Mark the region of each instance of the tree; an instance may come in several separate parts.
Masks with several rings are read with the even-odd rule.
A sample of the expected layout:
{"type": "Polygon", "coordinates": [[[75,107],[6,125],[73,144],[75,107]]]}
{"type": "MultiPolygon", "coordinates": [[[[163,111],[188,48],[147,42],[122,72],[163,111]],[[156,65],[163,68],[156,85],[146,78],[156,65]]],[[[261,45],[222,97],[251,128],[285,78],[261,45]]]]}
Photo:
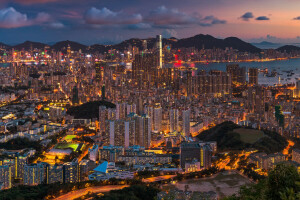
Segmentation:
{"type": "Polygon", "coordinates": [[[295,166],[288,164],[283,163],[278,165],[269,173],[269,175],[267,179],[267,187],[266,196],[270,199],[277,200],[281,199],[281,196],[287,195],[289,196],[293,190],[293,192],[298,192],[299,188],[296,184],[296,182],[300,180],[300,179],[299,175],[295,166]]]}

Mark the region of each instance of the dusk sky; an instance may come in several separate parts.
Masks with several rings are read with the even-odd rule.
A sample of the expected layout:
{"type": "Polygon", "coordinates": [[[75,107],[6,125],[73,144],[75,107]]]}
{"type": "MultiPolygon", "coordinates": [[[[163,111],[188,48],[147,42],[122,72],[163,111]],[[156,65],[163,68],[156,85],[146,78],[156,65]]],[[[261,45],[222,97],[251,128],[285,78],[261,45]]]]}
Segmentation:
{"type": "Polygon", "coordinates": [[[28,40],[49,43],[68,39],[86,44],[101,43],[115,43],[133,37],[146,38],[161,34],[165,37],[173,36],[179,38],[187,37],[199,34],[210,34],[216,37],[221,38],[232,36],[238,37],[249,42],[272,41],[270,42],[293,43],[300,42],[300,0],[294,0],[0,0],[0,41],[9,44],[15,44],[28,40]]]}

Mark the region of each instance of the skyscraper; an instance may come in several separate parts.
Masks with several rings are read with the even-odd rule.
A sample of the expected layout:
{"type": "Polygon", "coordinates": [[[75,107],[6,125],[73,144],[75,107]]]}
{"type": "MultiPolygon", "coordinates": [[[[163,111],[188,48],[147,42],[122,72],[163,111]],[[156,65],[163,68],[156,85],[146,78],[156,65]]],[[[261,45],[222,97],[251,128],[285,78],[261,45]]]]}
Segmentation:
{"type": "Polygon", "coordinates": [[[172,109],[169,111],[170,123],[170,132],[174,132],[179,130],[179,113],[178,109],[172,109]]]}
{"type": "Polygon", "coordinates": [[[182,127],[182,131],[185,137],[189,137],[190,135],[190,109],[186,109],[182,111],[182,121],[183,119],[182,127]]]}
{"type": "Polygon", "coordinates": [[[11,188],[12,176],[12,168],[11,166],[3,165],[1,166],[0,167],[0,185],[2,185],[2,188],[7,189],[11,188]]]}
{"type": "Polygon", "coordinates": [[[249,68],[249,84],[253,85],[257,85],[258,83],[258,68],[249,68]]]}
{"type": "Polygon", "coordinates": [[[230,64],[226,66],[226,69],[227,73],[231,74],[231,77],[232,83],[237,84],[242,84],[246,83],[246,68],[244,67],[239,67],[239,65],[237,64],[230,64]]]}
{"type": "Polygon", "coordinates": [[[161,35],[157,35],[156,39],[157,41],[157,54],[158,64],[158,68],[160,68],[161,70],[162,66],[162,37],[161,35]]]}
{"type": "Polygon", "coordinates": [[[155,104],[153,112],[153,122],[154,124],[153,129],[154,127],[153,131],[155,132],[159,132],[162,131],[162,108],[160,104],[158,103],[156,104],[155,104]]]}

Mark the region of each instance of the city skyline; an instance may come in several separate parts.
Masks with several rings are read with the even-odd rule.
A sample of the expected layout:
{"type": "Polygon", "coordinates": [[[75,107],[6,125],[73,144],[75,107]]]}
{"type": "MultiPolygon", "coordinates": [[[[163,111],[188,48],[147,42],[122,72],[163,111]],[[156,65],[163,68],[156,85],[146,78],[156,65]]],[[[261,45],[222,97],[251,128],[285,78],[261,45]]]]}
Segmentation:
{"type": "Polygon", "coordinates": [[[184,3],[176,0],[172,2],[168,0],[149,2],[143,0],[125,1],[103,1],[89,0],[84,2],[75,0],[71,5],[69,0],[58,1],[56,0],[46,0],[40,1],[32,0],[28,1],[14,0],[4,0],[0,2],[0,30],[1,42],[9,44],[14,44],[29,40],[48,43],[64,40],[72,40],[86,44],[98,43],[107,44],[117,43],[123,40],[135,37],[144,38],[159,34],[166,38],[171,37],[183,38],[192,36],[198,34],[210,34],[216,37],[221,38],[233,36],[238,37],[248,42],[256,42],[267,41],[279,43],[296,43],[300,42],[299,34],[297,32],[297,27],[300,27],[300,13],[296,10],[300,7],[300,2],[294,1],[287,1],[279,0],[273,1],[269,0],[259,1],[243,1],[232,0],[228,1],[220,0],[210,2],[202,0],[200,1],[189,0],[184,3]]]}

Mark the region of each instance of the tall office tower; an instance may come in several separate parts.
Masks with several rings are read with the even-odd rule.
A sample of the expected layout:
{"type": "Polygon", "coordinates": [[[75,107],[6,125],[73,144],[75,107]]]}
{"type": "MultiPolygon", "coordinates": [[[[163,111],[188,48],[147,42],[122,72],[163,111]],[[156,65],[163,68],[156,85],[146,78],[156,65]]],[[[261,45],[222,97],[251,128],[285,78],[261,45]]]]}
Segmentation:
{"type": "Polygon", "coordinates": [[[143,40],[143,51],[147,51],[147,40],[143,40]]]}
{"type": "Polygon", "coordinates": [[[79,104],[79,97],[78,90],[77,86],[74,86],[72,92],[72,96],[73,94],[72,99],[72,104],[75,105],[79,104]]]}
{"type": "Polygon", "coordinates": [[[258,68],[249,68],[249,84],[253,85],[257,85],[258,83],[258,68]]]}
{"type": "Polygon", "coordinates": [[[107,145],[128,147],[132,145],[134,145],[135,135],[135,124],[134,120],[107,120],[106,123],[105,142],[104,144],[107,145]]]}
{"type": "Polygon", "coordinates": [[[157,35],[156,39],[157,41],[156,40],[157,44],[157,52],[158,56],[157,54],[158,63],[157,61],[158,65],[158,69],[159,67],[161,70],[162,66],[162,61],[163,63],[162,58],[163,60],[162,55],[162,35],[157,35]]]}
{"type": "Polygon", "coordinates": [[[115,108],[111,108],[104,106],[99,106],[99,124],[100,132],[105,132],[105,121],[108,120],[112,120],[116,119],[116,110],[115,108]]]}
{"type": "Polygon", "coordinates": [[[99,149],[99,145],[93,145],[93,147],[89,149],[89,159],[95,162],[98,160],[99,152],[98,154],[99,149]]]}
{"type": "Polygon", "coordinates": [[[172,109],[169,111],[170,123],[170,131],[171,133],[177,131],[179,131],[179,113],[178,109],[172,109]]]}
{"type": "Polygon", "coordinates": [[[185,170],[185,166],[187,163],[191,163],[195,161],[200,162],[200,168],[205,169],[209,168],[211,165],[212,152],[213,152],[209,144],[196,142],[182,142],[180,146],[180,165],[183,170],[185,170]]]}
{"type": "Polygon", "coordinates": [[[49,165],[47,168],[47,184],[57,183],[60,182],[58,183],[63,183],[63,174],[64,176],[63,169],[63,165],[49,165]]]}
{"type": "Polygon", "coordinates": [[[153,112],[153,119],[154,127],[153,131],[158,133],[158,132],[162,131],[162,108],[160,104],[158,103],[156,104],[155,104],[153,112]]]}
{"type": "Polygon", "coordinates": [[[98,82],[102,81],[104,76],[103,63],[101,62],[96,62],[94,66],[95,68],[96,75],[95,80],[98,82]]]}
{"type": "Polygon", "coordinates": [[[183,122],[182,127],[182,131],[185,137],[189,137],[190,135],[190,109],[185,109],[187,110],[183,110],[182,113],[182,118],[183,122]]]}
{"type": "Polygon", "coordinates": [[[246,68],[244,67],[239,67],[239,65],[237,64],[230,64],[226,66],[226,71],[231,74],[232,83],[237,84],[245,84],[246,82],[246,68]]]}
{"type": "Polygon", "coordinates": [[[35,164],[29,164],[24,166],[24,173],[23,184],[26,185],[36,185],[44,183],[46,183],[47,171],[47,164],[45,163],[39,163],[35,164]]]}
{"type": "Polygon", "coordinates": [[[11,188],[12,184],[11,186],[12,180],[12,168],[11,166],[3,165],[1,166],[0,167],[0,185],[1,189],[7,189],[11,188]]]}
{"type": "Polygon", "coordinates": [[[71,162],[64,163],[63,168],[63,182],[66,183],[74,183],[79,181],[79,164],[77,159],[75,159],[71,162]]]}

